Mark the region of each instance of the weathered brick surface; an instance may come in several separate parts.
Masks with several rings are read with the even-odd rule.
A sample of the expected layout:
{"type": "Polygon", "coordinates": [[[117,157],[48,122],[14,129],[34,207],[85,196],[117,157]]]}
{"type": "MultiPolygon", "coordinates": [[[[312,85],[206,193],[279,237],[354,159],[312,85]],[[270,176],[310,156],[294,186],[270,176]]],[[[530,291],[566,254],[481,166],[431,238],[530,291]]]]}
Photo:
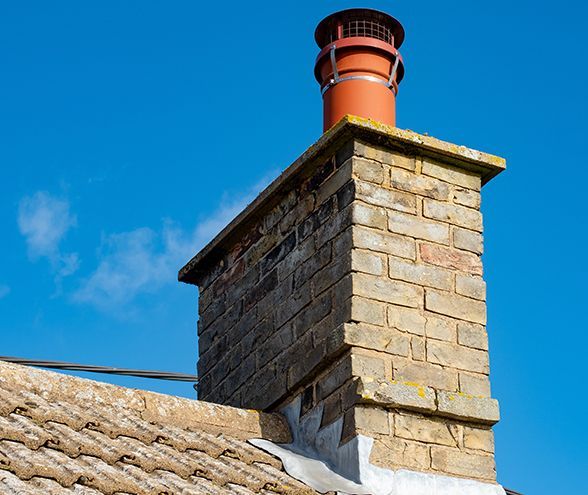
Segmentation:
{"type": "MultiPolygon", "coordinates": [[[[351,160],[339,166],[334,159],[328,159],[307,179],[295,185],[260,220],[257,228],[251,228],[219,263],[211,268],[210,274],[200,277],[201,297],[199,329],[201,356],[199,362],[200,387],[199,394],[202,399],[223,403],[230,400],[241,407],[267,407],[282,397],[325,358],[329,328],[334,328],[340,315],[350,316],[351,310],[345,312],[345,287],[337,284],[351,272],[351,248],[343,249],[346,242],[351,247],[352,233],[348,229],[354,220],[351,205],[354,195],[351,160]]],[[[387,213],[383,211],[380,226],[387,230],[387,213]]],[[[385,322],[385,308],[382,308],[381,324],[385,322]]],[[[361,318],[368,316],[363,312],[361,318]]]]}
{"type": "Polygon", "coordinates": [[[352,207],[352,223],[382,230],[387,230],[388,221],[386,211],[384,208],[372,207],[359,202],[355,202],[352,207]]]}
{"type": "Polygon", "coordinates": [[[458,336],[458,341],[461,345],[477,349],[488,350],[488,336],[485,327],[481,325],[462,322],[457,324],[458,336]]]}
{"type": "Polygon", "coordinates": [[[464,393],[471,395],[486,397],[491,397],[491,392],[490,381],[488,376],[483,374],[475,374],[464,372],[459,372],[459,390],[464,393]]]}
{"type": "Polygon", "coordinates": [[[423,298],[423,288],[416,285],[394,280],[388,278],[378,277],[367,274],[357,273],[353,277],[354,292],[358,295],[380,301],[403,306],[414,307],[420,306],[423,298]]]}
{"type": "Polygon", "coordinates": [[[356,296],[351,299],[351,320],[359,322],[363,322],[374,325],[381,326],[386,326],[386,304],[375,300],[356,296]]]}
{"type": "Polygon", "coordinates": [[[387,261],[386,255],[380,254],[365,250],[353,249],[351,256],[352,270],[378,276],[385,276],[387,261]]]}
{"type": "Polygon", "coordinates": [[[445,421],[429,419],[428,417],[405,414],[396,414],[394,423],[395,435],[402,438],[432,444],[444,445],[454,447],[458,447],[458,439],[452,433],[449,426],[445,421]]]}
{"type": "Polygon", "coordinates": [[[386,361],[377,356],[355,353],[351,355],[351,370],[352,376],[376,379],[386,379],[386,361]]]}
{"type": "Polygon", "coordinates": [[[350,346],[377,351],[392,355],[405,357],[409,355],[410,343],[409,337],[395,329],[371,325],[364,323],[354,323],[345,325],[342,329],[342,334],[341,342],[350,346]]]}
{"type": "Polygon", "coordinates": [[[332,395],[335,391],[341,387],[349,380],[352,375],[352,365],[351,356],[348,354],[341,358],[329,368],[327,373],[324,373],[315,383],[317,401],[323,400],[332,395]]]}
{"type": "Polygon", "coordinates": [[[422,175],[418,175],[395,168],[391,168],[391,185],[393,188],[412,193],[422,196],[444,201],[449,201],[451,190],[450,186],[446,183],[433,178],[422,175]]]}
{"type": "Polygon", "coordinates": [[[481,301],[471,299],[455,294],[442,292],[431,289],[426,289],[425,296],[425,308],[430,311],[455,318],[482,324],[486,324],[486,305],[481,301]]]}
{"type": "Polygon", "coordinates": [[[450,291],[453,284],[453,274],[448,270],[420,263],[416,263],[391,256],[388,263],[389,269],[389,277],[394,280],[401,280],[412,283],[419,286],[430,287],[450,291]]]}
{"type": "Polygon", "coordinates": [[[475,275],[481,275],[483,270],[481,261],[479,257],[472,253],[457,250],[438,245],[428,244],[420,244],[420,259],[426,263],[450,269],[475,275]]]}
{"type": "Polygon", "coordinates": [[[452,342],[456,341],[456,324],[453,320],[445,318],[429,315],[426,316],[425,333],[427,338],[452,342]]]}
{"type": "Polygon", "coordinates": [[[478,254],[483,254],[483,238],[481,233],[456,227],[453,230],[453,246],[456,248],[472,252],[478,254]]]}
{"type": "Polygon", "coordinates": [[[481,196],[479,192],[470,190],[470,189],[455,188],[453,191],[453,199],[454,203],[470,207],[471,208],[479,209],[481,204],[481,196]]]}
{"type": "Polygon", "coordinates": [[[440,446],[436,447],[431,447],[431,466],[433,470],[447,474],[485,480],[493,480],[496,476],[494,456],[479,454],[440,446]]]}
{"type": "Polygon", "coordinates": [[[395,436],[378,436],[375,441],[373,449],[370,458],[370,462],[381,467],[391,469],[398,469],[402,468],[420,471],[431,471],[431,466],[430,447],[426,444],[405,440],[395,436]]]}
{"type": "Polygon", "coordinates": [[[425,335],[426,318],[422,314],[421,310],[392,305],[388,305],[387,320],[388,326],[401,331],[423,336],[425,335]]]}
{"type": "Polygon", "coordinates": [[[413,260],[416,260],[416,244],[414,240],[400,235],[390,233],[388,234],[358,226],[353,228],[353,237],[354,247],[364,249],[375,251],[381,253],[388,254],[413,260]]]}
{"type": "Polygon", "coordinates": [[[415,158],[402,153],[371,144],[367,144],[360,141],[354,141],[354,149],[355,155],[369,159],[382,164],[387,167],[397,167],[413,171],[415,170],[415,158]]]}
{"type": "Polygon", "coordinates": [[[479,428],[465,427],[464,430],[464,446],[469,449],[480,450],[491,453],[494,453],[494,436],[492,430],[479,428]]]}
{"type": "Polygon", "coordinates": [[[438,410],[444,415],[485,423],[494,424],[499,421],[499,408],[498,403],[495,399],[482,397],[478,397],[465,394],[441,391],[437,394],[438,410]]]}
{"type": "Polygon", "coordinates": [[[426,343],[424,337],[413,336],[410,338],[411,352],[411,356],[413,360],[418,361],[426,361],[426,343]]]}
{"type": "Polygon", "coordinates": [[[363,402],[380,404],[385,404],[390,407],[395,407],[409,410],[426,412],[430,413],[436,411],[435,396],[434,389],[409,382],[365,380],[361,380],[359,387],[359,393],[363,402]]]}
{"type": "Polygon", "coordinates": [[[486,300],[486,285],[483,279],[479,277],[458,274],[456,277],[456,293],[479,300],[486,300]]]}
{"type": "Polygon", "coordinates": [[[385,409],[362,406],[357,406],[355,410],[355,427],[359,430],[365,430],[366,432],[375,433],[386,435],[390,434],[389,414],[385,409]]]}
{"type": "Polygon", "coordinates": [[[482,351],[447,342],[432,340],[427,343],[427,361],[434,364],[438,364],[442,366],[453,367],[467,371],[482,373],[489,373],[488,354],[486,351],[482,351]]]}
{"type": "Polygon", "coordinates": [[[377,399],[367,407],[359,406],[346,412],[344,429],[348,438],[354,431],[374,438],[374,445],[369,461],[378,466],[390,469],[402,468],[468,478],[491,482],[495,480],[494,445],[492,432],[487,425],[469,425],[459,422],[454,422],[427,412],[423,414],[411,409],[412,404],[408,404],[408,410],[387,410],[379,403],[387,397],[372,395],[362,388],[362,393],[371,401],[373,396],[377,399]]]}
{"type": "Polygon", "coordinates": [[[403,151],[352,140],[329,157],[323,158],[275,194],[274,202],[218,258],[199,279],[200,399],[250,408],[276,408],[300,394],[304,413],[319,405],[323,408],[322,426],[344,417],[344,440],[360,432],[375,438],[372,462],[385,467],[414,469],[493,481],[495,477],[490,425],[498,419],[498,405],[490,396],[485,284],[482,278],[482,218],[479,210],[481,178],[476,172],[403,151]]]}
{"type": "Polygon", "coordinates": [[[381,185],[385,179],[385,170],[384,165],[371,159],[353,158],[352,161],[352,169],[354,177],[355,177],[363,181],[370,182],[381,185]]]}
{"type": "MultiPolygon", "coordinates": [[[[350,182],[352,166],[351,160],[347,160],[343,165],[337,169],[335,173],[328,177],[317,191],[316,198],[315,197],[316,204],[320,205],[327,201],[334,201],[339,191],[343,192],[346,184],[350,182]]],[[[339,209],[344,208],[348,203],[339,201],[339,209]]]]}
{"type": "Polygon", "coordinates": [[[431,176],[450,183],[456,185],[471,189],[475,191],[479,191],[481,187],[481,180],[480,176],[474,173],[454,167],[450,165],[424,160],[422,166],[422,172],[424,175],[431,176]]]}
{"type": "Polygon", "coordinates": [[[433,222],[423,218],[391,210],[388,214],[388,227],[390,231],[419,239],[422,239],[434,242],[449,245],[449,225],[443,223],[433,222]]]}
{"type": "Polygon", "coordinates": [[[395,359],[393,363],[393,376],[395,380],[415,383],[424,384],[438,390],[443,390],[458,391],[458,371],[450,367],[444,367],[430,363],[416,362],[412,360],[407,360],[395,359]]]}
{"type": "Polygon", "coordinates": [[[430,199],[423,199],[423,213],[425,217],[440,221],[447,222],[451,224],[478,232],[482,232],[482,218],[480,212],[477,210],[457,205],[430,199]]]}
{"type": "Polygon", "coordinates": [[[356,194],[357,199],[372,205],[408,213],[416,213],[416,198],[410,194],[383,188],[371,183],[361,181],[357,181],[356,186],[356,194]]]}

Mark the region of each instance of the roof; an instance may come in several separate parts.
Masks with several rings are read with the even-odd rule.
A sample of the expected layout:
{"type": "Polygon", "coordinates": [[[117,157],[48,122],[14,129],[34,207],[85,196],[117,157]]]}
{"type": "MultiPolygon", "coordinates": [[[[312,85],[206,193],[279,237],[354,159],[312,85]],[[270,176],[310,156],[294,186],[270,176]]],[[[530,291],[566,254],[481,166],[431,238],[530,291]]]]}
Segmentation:
{"type": "Polygon", "coordinates": [[[481,175],[484,184],[506,169],[506,160],[500,157],[444,141],[408,130],[401,129],[359,117],[347,115],[324,134],[263,191],[210,242],[183,267],[179,270],[178,279],[184,283],[197,284],[198,275],[208,263],[223,255],[227,246],[241,235],[250,232],[262,214],[272,208],[285,191],[291,190],[292,184],[301,178],[309,176],[321,161],[340,150],[342,146],[352,138],[361,140],[374,145],[403,150],[407,153],[444,161],[458,168],[475,172],[481,175]]]}
{"type": "Polygon", "coordinates": [[[250,438],[263,438],[276,442],[290,442],[290,432],[282,416],[240,409],[116,386],[56,373],[0,362],[0,494],[75,494],[88,495],[111,494],[233,494],[237,495],[262,494],[315,494],[312,490],[284,473],[280,461],[248,443],[250,438]]]}

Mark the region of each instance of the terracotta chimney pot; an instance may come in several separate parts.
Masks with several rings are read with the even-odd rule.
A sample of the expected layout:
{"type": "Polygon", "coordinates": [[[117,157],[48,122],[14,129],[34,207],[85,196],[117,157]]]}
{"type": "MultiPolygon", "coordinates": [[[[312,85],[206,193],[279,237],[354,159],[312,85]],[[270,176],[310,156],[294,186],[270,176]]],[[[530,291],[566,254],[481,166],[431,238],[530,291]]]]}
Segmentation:
{"type": "Polygon", "coordinates": [[[398,86],[404,75],[404,67],[401,55],[398,50],[404,39],[404,30],[400,22],[385,13],[369,9],[349,9],[331,15],[322,20],[317,27],[314,38],[321,50],[316,60],[315,69],[315,76],[320,85],[324,104],[324,131],[328,130],[344,116],[349,114],[372,119],[395,127],[395,102],[398,86]]]}

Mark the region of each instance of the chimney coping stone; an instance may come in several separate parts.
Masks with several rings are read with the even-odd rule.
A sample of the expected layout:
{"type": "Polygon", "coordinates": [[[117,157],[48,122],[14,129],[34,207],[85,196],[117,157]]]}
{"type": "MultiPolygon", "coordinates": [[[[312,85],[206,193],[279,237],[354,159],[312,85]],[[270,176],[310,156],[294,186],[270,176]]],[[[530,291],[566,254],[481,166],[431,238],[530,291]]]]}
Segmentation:
{"type": "Polygon", "coordinates": [[[325,133],[286,169],[213,239],[178,272],[178,281],[196,285],[199,273],[204,273],[209,262],[216,261],[225,254],[227,247],[253,224],[260,214],[268,210],[276,204],[282,192],[286,192],[298,179],[310,176],[323,158],[338,151],[347,140],[360,139],[372,144],[402,150],[411,154],[440,160],[455,167],[479,173],[484,184],[506,169],[506,160],[498,156],[475,150],[411,131],[401,129],[356,116],[347,115],[325,133]]]}

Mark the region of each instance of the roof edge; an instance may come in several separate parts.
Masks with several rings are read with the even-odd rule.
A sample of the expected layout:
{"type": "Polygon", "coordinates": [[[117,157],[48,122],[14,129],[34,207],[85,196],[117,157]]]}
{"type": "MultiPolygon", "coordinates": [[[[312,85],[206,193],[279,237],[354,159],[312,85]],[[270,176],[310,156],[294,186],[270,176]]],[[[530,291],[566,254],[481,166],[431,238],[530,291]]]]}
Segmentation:
{"type": "Polygon", "coordinates": [[[52,403],[69,403],[77,405],[83,409],[93,406],[99,408],[113,408],[155,424],[167,425],[198,432],[204,425],[208,431],[229,434],[244,441],[253,438],[270,438],[276,442],[288,442],[291,438],[289,427],[282,415],[242,409],[174,396],[123,387],[68,375],[0,361],[0,388],[16,393],[31,392],[40,396],[52,403]]]}

